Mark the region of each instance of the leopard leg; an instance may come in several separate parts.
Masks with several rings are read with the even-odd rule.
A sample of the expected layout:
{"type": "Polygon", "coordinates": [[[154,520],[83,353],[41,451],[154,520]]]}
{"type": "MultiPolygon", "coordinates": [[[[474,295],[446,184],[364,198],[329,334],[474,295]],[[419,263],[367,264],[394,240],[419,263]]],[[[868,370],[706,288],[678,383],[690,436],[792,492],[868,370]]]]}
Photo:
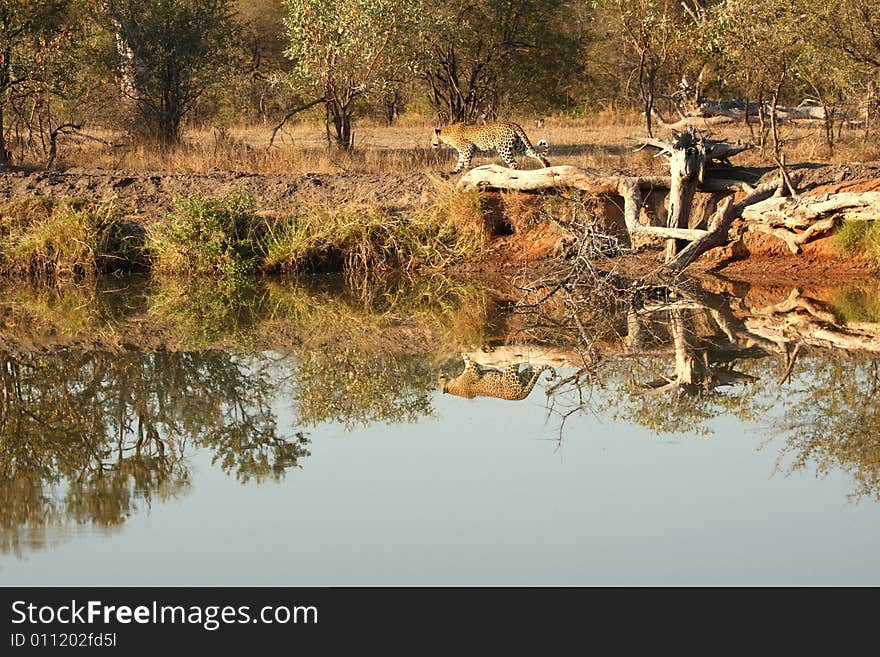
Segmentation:
{"type": "Polygon", "coordinates": [[[513,156],[513,145],[511,144],[510,146],[499,149],[499,154],[501,158],[509,168],[513,169],[517,169],[518,167],[517,163],[513,156]]]}
{"type": "Polygon", "coordinates": [[[511,382],[519,382],[519,363],[515,363],[507,366],[504,372],[504,378],[511,382]]]}
{"type": "Polygon", "coordinates": [[[465,157],[463,153],[459,151],[459,156],[458,161],[456,166],[450,173],[455,174],[459,173],[462,169],[465,161],[465,157]]]}
{"type": "Polygon", "coordinates": [[[471,162],[472,158],[475,153],[476,149],[475,145],[471,144],[463,153],[463,156],[461,162],[461,168],[468,170],[471,168],[471,162]]]}
{"type": "Polygon", "coordinates": [[[550,164],[546,157],[540,152],[532,148],[525,146],[525,154],[537,160],[545,167],[550,167],[550,164]]]}
{"type": "Polygon", "coordinates": [[[551,166],[547,158],[536,152],[532,152],[535,153],[531,156],[536,159],[541,162],[541,163],[545,168],[549,168],[551,166]]]}

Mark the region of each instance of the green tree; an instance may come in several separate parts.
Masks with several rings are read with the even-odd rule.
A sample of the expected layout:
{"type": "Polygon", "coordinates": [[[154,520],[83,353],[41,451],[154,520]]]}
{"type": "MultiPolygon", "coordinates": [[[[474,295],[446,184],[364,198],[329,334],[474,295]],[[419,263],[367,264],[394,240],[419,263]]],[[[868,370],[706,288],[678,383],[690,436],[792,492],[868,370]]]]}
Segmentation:
{"type": "Polygon", "coordinates": [[[183,120],[194,108],[207,91],[220,83],[241,64],[240,26],[235,19],[231,0],[151,0],[135,3],[124,0],[106,0],[102,14],[106,27],[115,34],[116,66],[121,78],[121,91],[134,105],[133,125],[143,136],[164,146],[173,145],[180,141],[183,120]]]}
{"type": "Polygon", "coordinates": [[[711,42],[721,58],[721,72],[729,84],[737,85],[747,96],[758,100],[759,117],[762,127],[762,145],[766,128],[766,118],[770,120],[770,132],[775,155],[780,158],[782,146],[778,130],[777,114],[773,109],[792,88],[805,61],[804,35],[796,28],[807,16],[804,0],[766,0],[758,3],[745,0],[725,0],[714,7],[710,26],[711,42]]]}
{"type": "Polygon", "coordinates": [[[441,0],[431,6],[428,42],[422,76],[428,88],[429,98],[441,121],[473,123],[478,117],[495,118],[501,110],[530,105],[545,110],[557,103],[566,101],[578,74],[581,43],[577,40],[581,14],[572,4],[558,0],[506,0],[499,2],[487,0],[441,0]]]}
{"type": "Polygon", "coordinates": [[[862,98],[867,131],[875,124],[880,113],[877,90],[880,85],[880,6],[872,0],[831,0],[813,8],[810,28],[816,39],[814,49],[817,53],[815,68],[829,81],[833,98],[843,101],[862,98]]]}
{"type": "Polygon", "coordinates": [[[264,123],[300,99],[287,97],[271,84],[271,74],[288,69],[291,63],[284,56],[285,45],[284,38],[283,9],[279,0],[235,0],[236,15],[243,28],[243,41],[246,53],[245,65],[240,73],[239,79],[234,81],[224,89],[223,99],[232,111],[232,117],[238,119],[248,119],[259,118],[264,123]]]}
{"type": "Polygon", "coordinates": [[[679,26],[683,11],[679,3],[672,0],[598,0],[596,7],[612,14],[617,25],[617,30],[629,70],[629,80],[634,80],[642,106],[648,135],[653,137],[653,118],[659,85],[666,72],[674,51],[679,44],[679,26]]]}
{"type": "Polygon", "coordinates": [[[336,145],[349,151],[354,145],[352,120],[367,98],[380,96],[395,84],[413,75],[418,57],[421,14],[420,0],[340,0],[331,4],[321,0],[285,0],[286,17],[284,21],[289,45],[284,55],[293,62],[288,81],[307,100],[324,103],[329,134],[331,125],[336,145]]]}

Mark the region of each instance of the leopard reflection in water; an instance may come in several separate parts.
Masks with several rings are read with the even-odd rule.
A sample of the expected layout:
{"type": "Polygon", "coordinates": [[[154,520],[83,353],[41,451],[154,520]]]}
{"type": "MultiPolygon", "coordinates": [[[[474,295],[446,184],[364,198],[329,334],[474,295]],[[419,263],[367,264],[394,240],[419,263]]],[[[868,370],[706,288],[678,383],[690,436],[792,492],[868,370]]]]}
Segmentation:
{"type": "Polygon", "coordinates": [[[520,372],[520,363],[509,364],[504,370],[478,365],[466,354],[462,354],[464,362],[464,371],[458,376],[451,379],[441,374],[438,378],[438,386],[443,393],[447,393],[470,399],[479,396],[484,396],[516,401],[525,399],[532,391],[541,374],[546,371],[550,371],[548,382],[556,378],[555,369],[546,364],[533,368],[528,366],[520,372]]]}

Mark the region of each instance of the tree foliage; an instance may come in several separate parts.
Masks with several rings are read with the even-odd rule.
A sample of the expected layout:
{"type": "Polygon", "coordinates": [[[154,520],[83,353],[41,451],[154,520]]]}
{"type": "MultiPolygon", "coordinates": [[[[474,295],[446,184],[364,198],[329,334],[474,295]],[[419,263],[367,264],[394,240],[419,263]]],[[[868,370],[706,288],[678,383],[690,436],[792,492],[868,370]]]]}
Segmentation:
{"type": "Polygon", "coordinates": [[[123,0],[106,0],[102,15],[107,29],[114,33],[121,93],[134,103],[137,128],[143,135],[164,145],[175,144],[180,140],[182,121],[194,108],[198,100],[234,68],[239,59],[239,26],[234,19],[230,0],[156,0],[134,3],[123,0]]]}
{"type": "Polygon", "coordinates": [[[117,0],[0,0],[0,164],[8,163],[13,151],[19,159],[49,160],[53,131],[66,124],[116,128],[121,113],[133,132],[163,145],[177,144],[187,126],[212,121],[277,121],[314,102],[325,110],[328,142],[349,150],[355,145],[354,120],[371,113],[391,122],[403,111],[432,112],[441,122],[491,120],[502,115],[581,114],[609,107],[641,111],[650,134],[654,111],[681,92],[685,79],[695,83],[692,107],[705,91],[720,100],[750,100],[763,112],[774,102],[795,104],[808,97],[826,108],[828,144],[833,146],[833,122],[862,115],[880,125],[880,45],[880,10],[873,0],[830,0],[826,4],[796,0],[453,0],[343,0],[331,4],[317,0],[146,0],[137,4],[117,0]]]}
{"type": "Polygon", "coordinates": [[[329,4],[321,0],[285,0],[286,16],[284,20],[288,45],[285,55],[293,63],[288,80],[307,100],[323,99],[327,113],[328,125],[332,125],[336,144],[343,149],[351,149],[354,144],[352,121],[362,102],[388,90],[390,86],[411,76],[415,69],[421,34],[419,30],[420,6],[416,0],[342,0],[329,4]]]}
{"type": "Polygon", "coordinates": [[[493,120],[502,109],[531,107],[543,111],[569,99],[580,65],[581,45],[577,37],[580,14],[572,4],[556,0],[507,0],[500,2],[485,0],[442,0],[431,5],[426,14],[428,40],[422,76],[426,83],[430,101],[442,122],[472,122],[481,116],[493,120]]]}
{"type": "Polygon", "coordinates": [[[11,162],[12,155],[10,135],[14,131],[18,137],[18,144],[22,150],[45,151],[45,139],[55,123],[52,101],[71,94],[74,81],[70,73],[77,68],[77,49],[83,28],[79,13],[82,3],[72,0],[0,0],[0,166],[11,162]]]}

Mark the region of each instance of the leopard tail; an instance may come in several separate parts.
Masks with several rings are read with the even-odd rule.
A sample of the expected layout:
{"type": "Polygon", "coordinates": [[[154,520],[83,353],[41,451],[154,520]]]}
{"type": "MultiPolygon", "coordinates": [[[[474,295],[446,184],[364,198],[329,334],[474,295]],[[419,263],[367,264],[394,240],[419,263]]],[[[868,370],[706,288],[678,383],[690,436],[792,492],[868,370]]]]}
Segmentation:
{"type": "Polygon", "coordinates": [[[537,368],[524,388],[522,399],[525,399],[530,394],[540,375],[545,371],[550,370],[552,375],[547,380],[553,380],[556,376],[556,372],[554,368],[549,365],[545,364],[537,368]]]}
{"type": "Polygon", "coordinates": [[[542,140],[539,143],[542,149],[540,152],[534,147],[523,129],[519,125],[515,125],[515,132],[525,147],[525,153],[529,156],[538,160],[542,163],[544,167],[549,167],[551,166],[545,155],[549,147],[546,141],[542,140]]]}

